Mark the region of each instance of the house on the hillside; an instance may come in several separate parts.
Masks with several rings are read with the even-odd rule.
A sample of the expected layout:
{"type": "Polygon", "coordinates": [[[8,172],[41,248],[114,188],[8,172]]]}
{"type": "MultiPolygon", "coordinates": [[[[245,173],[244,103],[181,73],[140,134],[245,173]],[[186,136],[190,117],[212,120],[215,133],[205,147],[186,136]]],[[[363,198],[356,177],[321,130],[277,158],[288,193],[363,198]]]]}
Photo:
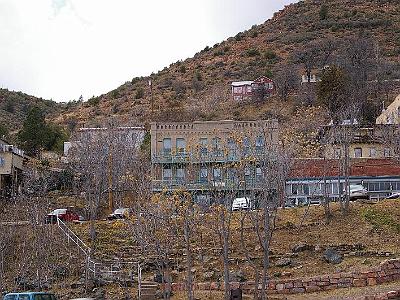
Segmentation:
{"type": "Polygon", "coordinates": [[[349,120],[345,120],[344,122],[336,125],[332,124],[322,127],[320,133],[320,140],[323,145],[323,157],[330,159],[335,159],[342,158],[346,156],[350,158],[371,158],[378,159],[391,157],[398,152],[392,142],[390,137],[398,133],[397,128],[392,125],[381,124],[379,125],[361,125],[356,122],[345,122],[349,120]]]}
{"type": "Polygon", "coordinates": [[[321,78],[315,74],[311,74],[310,78],[308,78],[308,76],[303,74],[301,78],[301,85],[306,84],[315,84],[321,81],[321,78]]]}
{"type": "Polygon", "coordinates": [[[22,184],[22,179],[24,167],[27,158],[22,150],[19,149],[13,145],[4,140],[0,140],[0,198],[5,197],[9,197],[17,194],[21,190],[22,184]]]}
{"type": "Polygon", "coordinates": [[[378,116],[376,120],[376,124],[400,124],[400,94],[387,108],[383,108],[382,113],[378,116]]]}
{"type": "Polygon", "coordinates": [[[275,92],[275,85],[272,79],[265,76],[262,76],[253,81],[240,81],[231,83],[231,89],[233,100],[237,101],[241,101],[245,100],[250,99],[256,96],[262,96],[262,98],[267,97],[275,92]]]}
{"type": "Polygon", "coordinates": [[[252,86],[253,81],[239,81],[237,82],[232,82],[231,87],[232,94],[233,100],[237,101],[241,101],[250,97],[253,95],[252,86]]]}

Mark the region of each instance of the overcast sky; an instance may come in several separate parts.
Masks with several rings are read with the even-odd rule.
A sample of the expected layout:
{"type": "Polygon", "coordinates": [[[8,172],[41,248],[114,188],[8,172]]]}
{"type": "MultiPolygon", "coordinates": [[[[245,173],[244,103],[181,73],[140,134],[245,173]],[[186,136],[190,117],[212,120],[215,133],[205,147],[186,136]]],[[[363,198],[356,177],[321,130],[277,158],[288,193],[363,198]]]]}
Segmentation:
{"type": "Polygon", "coordinates": [[[294,0],[128,0],[0,0],[0,87],[6,88],[57,101],[65,101],[76,99],[82,94],[85,99],[89,97],[107,92],[136,76],[145,76],[164,68],[173,62],[190,57],[208,45],[211,46],[252,26],[263,22],[271,17],[273,13],[294,0]]]}

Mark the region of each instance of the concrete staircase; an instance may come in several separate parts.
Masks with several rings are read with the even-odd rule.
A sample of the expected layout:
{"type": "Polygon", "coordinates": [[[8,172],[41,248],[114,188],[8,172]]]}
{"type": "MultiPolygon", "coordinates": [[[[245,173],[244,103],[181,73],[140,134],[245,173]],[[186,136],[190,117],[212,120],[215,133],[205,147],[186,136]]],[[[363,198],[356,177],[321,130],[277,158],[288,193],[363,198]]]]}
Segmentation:
{"type": "Polygon", "coordinates": [[[153,300],[157,299],[156,296],[158,288],[158,284],[155,282],[146,281],[142,281],[141,283],[139,295],[139,299],[142,300],[153,300]]]}

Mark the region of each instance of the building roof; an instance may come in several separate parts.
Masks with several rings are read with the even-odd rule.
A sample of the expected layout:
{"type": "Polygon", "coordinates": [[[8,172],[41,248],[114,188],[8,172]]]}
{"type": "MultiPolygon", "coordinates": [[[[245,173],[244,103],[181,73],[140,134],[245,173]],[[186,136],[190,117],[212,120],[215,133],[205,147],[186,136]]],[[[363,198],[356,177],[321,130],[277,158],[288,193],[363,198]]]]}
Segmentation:
{"type": "Polygon", "coordinates": [[[395,98],[395,99],[385,110],[384,108],[382,112],[376,119],[376,124],[397,124],[399,123],[399,119],[398,110],[400,106],[400,95],[395,98]]]}
{"type": "Polygon", "coordinates": [[[252,81],[240,81],[236,82],[232,82],[231,85],[234,86],[243,86],[250,85],[254,82],[252,81]]]}
{"type": "MultiPolygon", "coordinates": [[[[338,159],[329,159],[315,158],[313,159],[296,159],[293,164],[289,175],[290,179],[309,178],[335,177],[339,175],[338,168],[338,159]]],[[[390,158],[384,159],[369,159],[361,158],[359,159],[351,159],[350,176],[366,176],[370,177],[385,176],[400,176],[400,162],[390,158]]]]}

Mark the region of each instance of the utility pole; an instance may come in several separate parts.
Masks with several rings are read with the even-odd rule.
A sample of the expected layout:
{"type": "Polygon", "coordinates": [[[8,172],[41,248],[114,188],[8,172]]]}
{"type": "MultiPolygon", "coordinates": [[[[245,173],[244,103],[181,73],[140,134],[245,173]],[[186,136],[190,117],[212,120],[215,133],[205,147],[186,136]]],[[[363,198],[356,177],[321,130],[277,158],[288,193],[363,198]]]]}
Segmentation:
{"type": "Polygon", "coordinates": [[[151,103],[151,111],[153,114],[154,110],[154,101],[153,94],[152,81],[150,78],[148,82],[150,88],[151,100],[150,99],[151,103]]]}
{"type": "Polygon", "coordinates": [[[108,170],[109,168],[108,177],[108,186],[109,184],[108,191],[109,209],[110,210],[112,214],[113,210],[113,200],[112,183],[112,153],[110,148],[109,152],[110,151],[108,159],[108,170]]]}

